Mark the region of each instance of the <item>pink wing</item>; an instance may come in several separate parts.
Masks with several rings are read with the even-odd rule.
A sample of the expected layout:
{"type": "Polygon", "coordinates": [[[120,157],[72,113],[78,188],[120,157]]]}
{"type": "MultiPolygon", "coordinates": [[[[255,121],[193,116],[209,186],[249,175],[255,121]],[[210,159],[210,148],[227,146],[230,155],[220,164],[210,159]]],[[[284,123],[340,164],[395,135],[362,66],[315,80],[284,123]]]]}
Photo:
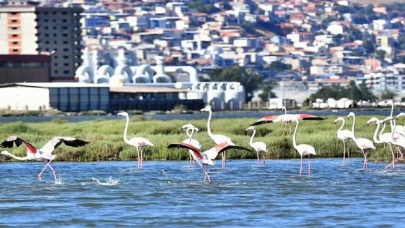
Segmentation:
{"type": "Polygon", "coordinates": [[[324,118],[317,116],[309,114],[295,114],[298,118],[300,120],[323,120],[324,118]]]}
{"type": "Polygon", "coordinates": [[[193,150],[194,155],[200,159],[203,159],[202,155],[200,154],[198,149],[195,147],[189,144],[181,142],[176,142],[178,143],[173,143],[169,144],[167,148],[183,148],[193,150]]]}
{"type": "Polygon", "coordinates": [[[254,126],[263,124],[277,122],[281,121],[282,117],[281,119],[280,115],[275,115],[271,116],[266,116],[258,120],[249,126],[254,126]]]}

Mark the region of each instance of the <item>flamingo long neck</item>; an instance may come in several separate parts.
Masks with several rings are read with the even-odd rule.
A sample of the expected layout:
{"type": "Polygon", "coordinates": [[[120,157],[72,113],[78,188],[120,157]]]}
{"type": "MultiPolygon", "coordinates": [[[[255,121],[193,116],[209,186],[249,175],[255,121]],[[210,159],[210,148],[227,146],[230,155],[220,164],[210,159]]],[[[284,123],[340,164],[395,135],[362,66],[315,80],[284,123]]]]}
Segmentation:
{"type": "Polygon", "coordinates": [[[191,132],[189,136],[189,140],[191,143],[191,139],[193,138],[194,131],[194,128],[191,128],[189,129],[191,132]]]}
{"type": "Polygon", "coordinates": [[[353,119],[352,128],[353,135],[355,135],[355,123],[356,119],[355,115],[353,115],[353,119]]]}
{"type": "Polygon", "coordinates": [[[296,125],[293,136],[293,144],[294,148],[297,148],[296,137],[297,131],[299,126],[299,122],[297,118],[296,123],[296,125]]]}
{"type": "Polygon", "coordinates": [[[126,116],[126,124],[123,137],[124,137],[124,141],[127,143],[129,143],[129,141],[127,137],[127,133],[129,124],[129,118],[130,117],[126,116]]]}
{"type": "Polygon", "coordinates": [[[192,130],[191,128],[187,128],[186,133],[187,137],[188,135],[189,141],[191,141],[192,135],[192,133],[188,132],[192,130]]]}
{"type": "Polygon", "coordinates": [[[28,156],[24,157],[18,157],[8,152],[7,151],[7,155],[17,160],[24,161],[29,159],[29,157],[28,156]]]}
{"type": "Polygon", "coordinates": [[[254,129],[252,135],[250,139],[250,146],[254,145],[253,144],[253,139],[256,133],[256,129],[254,129]]]}
{"type": "MultiPolygon", "coordinates": [[[[391,103],[391,108],[390,117],[393,117],[394,104],[393,99],[391,103]]],[[[394,128],[393,120],[390,120],[390,126],[392,131],[394,132],[393,128],[394,128]]]]}
{"type": "Polygon", "coordinates": [[[396,120],[394,119],[392,120],[390,122],[392,121],[393,125],[392,131],[391,134],[391,139],[395,138],[394,137],[396,125],[396,120]]]}
{"type": "Polygon", "coordinates": [[[284,108],[285,115],[287,115],[287,111],[285,107],[284,108]]]}
{"type": "Polygon", "coordinates": [[[345,120],[343,118],[342,123],[339,129],[338,128],[338,132],[342,130],[345,124],[345,120]]]}
{"type": "MultiPolygon", "coordinates": [[[[377,143],[381,143],[381,141],[380,141],[378,137],[377,139],[377,134],[379,130],[380,126],[380,121],[377,120],[376,122],[377,126],[375,131],[374,133],[373,140],[377,143]]],[[[384,123],[382,130],[380,132],[379,137],[381,137],[381,135],[385,128],[385,124],[384,123]]]]}
{"type": "Polygon", "coordinates": [[[207,122],[207,130],[208,134],[212,139],[214,135],[212,134],[210,124],[212,116],[212,112],[213,111],[209,110],[209,116],[207,122]]]}

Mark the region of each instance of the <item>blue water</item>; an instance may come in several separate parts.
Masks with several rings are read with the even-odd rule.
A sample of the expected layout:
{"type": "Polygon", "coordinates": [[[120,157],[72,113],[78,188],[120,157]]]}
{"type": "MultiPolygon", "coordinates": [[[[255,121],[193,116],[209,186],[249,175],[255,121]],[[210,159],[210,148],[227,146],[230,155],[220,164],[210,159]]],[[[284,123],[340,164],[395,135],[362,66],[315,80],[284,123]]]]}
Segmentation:
{"type": "Polygon", "coordinates": [[[54,184],[50,170],[45,171],[42,181],[38,181],[37,176],[45,163],[1,163],[0,226],[12,225],[19,226],[53,227],[57,225],[68,226],[94,226],[105,227],[129,225],[136,227],[194,227],[198,226],[221,227],[248,226],[252,227],[299,226],[330,227],[338,225],[357,227],[396,226],[400,227],[404,219],[405,208],[402,204],[405,200],[405,165],[399,164],[396,170],[384,170],[386,163],[370,163],[368,170],[362,170],[362,159],[354,159],[347,165],[342,165],[342,159],[311,159],[312,175],[298,176],[299,160],[268,160],[266,167],[255,166],[255,160],[245,160],[229,161],[225,170],[219,169],[220,161],[209,170],[213,183],[202,182],[203,174],[199,168],[189,168],[186,161],[172,162],[144,161],[144,169],[138,170],[135,162],[103,162],[81,163],[54,162],[53,166],[62,180],[62,184],[54,184]],[[110,177],[116,181],[116,185],[97,185],[92,176],[105,183],[110,177]]]}
{"type": "MultiPolygon", "coordinates": [[[[89,121],[97,119],[107,119],[105,120],[117,119],[117,116],[113,115],[103,115],[99,116],[43,116],[39,117],[35,116],[27,117],[0,117],[0,122],[13,122],[17,121],[30,122],[45,122],[50,121],[53,119],[62,119],[71,122],[89,121]]],[[[251,111],[249,112],[214,112],[213,116],[215,119],[224,118],[261,118],[268,115],[280,115],[284,113],[280,111],[251,111]]],[[[171,120],[178,119],[187,120],[206,119],[208,115],[207,113],[196,113],[192,114],[147,114],[141,115],[146,118],[150,118],[158,120],[171,120]]],[[[329,115],[346,116],[351,110],[339,110],[336,112],[320,110],[298,111],[289,111],[289,113],[308,113],[321,116],[329,115]]],[[[373,110],[358,110],[354,111],[356,115],[383,115],[388,116],[390,113],[390,109],[377,109],[373,110]]],[[[402,111],[398,110],[394,110],[394,115],[398,114],[402,111]]]]}

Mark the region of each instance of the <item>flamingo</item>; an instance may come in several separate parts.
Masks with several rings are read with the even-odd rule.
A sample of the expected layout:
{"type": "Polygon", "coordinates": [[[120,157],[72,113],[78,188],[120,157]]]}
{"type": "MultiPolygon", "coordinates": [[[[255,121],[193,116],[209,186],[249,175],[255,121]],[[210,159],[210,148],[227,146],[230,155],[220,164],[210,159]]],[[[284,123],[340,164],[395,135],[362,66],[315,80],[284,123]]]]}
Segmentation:
{"type": "Polygon", "coordinates": [[[355,114],[352,112],[350,112],[347,117],[348,119],[351,117],[353,117],[352,131],[353,133],[353,139],[357,147],[362,151],[364,158],[363,165],[363,169],[369,168],[368,167],[367,155],[365,152],[366,149],[374,149],[375,151],[375,147],[372,141],[368,139],[364,138],[356,138],[354,129],[355,123],[355,114]]]}
{"type": "MultiPolygon", "coordinates": [[[[346,140],[352,139],[354,136],[352,131],[348,130],[343,130],[344,124],[345,126],[345,121],[343,117],[338,117],[334,122],[335,124],[340,121],[342,121],[342,124],[340,128],[338,129],[337,134],[337,138],[341,140],[342,140],[344,148],[343,155],[343,162],[345,162],[346,143],[346,140]]],[[[347,161],[349,161],[349,146],[347,146],[347,161]]]]}
{"type": "Polygon", "coordinates": [[[27,156],[23,157],[18,157],[12,154],[7,151],[2,151],[0,154],[6,156],[22,161],[31,160],[45,161],[46,165],[38,175],[38,178],[41,182],[42,178],[42,174],[48,166],[52,171],[56,183],[57,179],[56,172],[50,164],[57,156],[52,154],[55,149],[63,143],[68,146],[73,147],[80,147],[89,143],[82,140],[69,137],[54,137],[49,141],[40,149],[38,149],[31,144],[27,141],[17,136],[10,136],[4,141],[0,145],[1,147],[6,148],[12,148],[14,143],[18,148],[22,144],[26,145],[27,151],[27,156]]]}
{"type": "MultiPolygon", "coordinates": [[[[394,137],[394,131],[391,133],[386,133],[382,134],[384,130],[386,125],[386,121],[390,118],[392,119],[392,117],[389,117],[381,121],[375,117],[373,117],[367,121],[367,126],[369,126],[371,122],[376,122],[377,127],[373,136],[373,141],[378,144],[386,143],[389,145],[392,156],[392,164],[394,170],[395,166],[395,157],[392,145],[394,141],[394,140],[391,139],[394,137]],[[379,130],[380,126],[381,123],[385,124],[384,125],[381,131],[380,130],[379,138],[377,138],[377,134],[379,130]]],[[[388,166],[384,168],[387,168],[391,165],[388,165],[388,166]]]]}
{"type": "Polygon", "coordinates": [[[172,143],[168,145],[168,148],[178,148],[176,147],[188,149],[193,151],[192,155],[193,155],[194,160],[195,159],[202,169],[204,173],[204,183],[207,179],[209,183],[211,181],[207,171],[207,166],[209,165],[213,166],[214,164],[212,160],[216,158],[218,154],[230,149],[241,149],[249,151],[251,151],[252,150],[226,142],[217,145],[208,150],[201,153],[200,153],[198,149],[191,145],[183,142],[179,142],[177,143],[172,143]]]}
{"type": "MultiPolygon", "coordinates": [[[[403,126],[396,126],[395,130],[396,132],[397,133],[402,135],[405,136],[405,127],[403,126]]],[[[391,110],[390,115],[389,117],[393,118],[394,105],[395,107],[393,100],[389,103],[391,103],[391,110]]],[[[391,131],[393,131],[394,125],[393,127],[394,123],[393,125],[393,119],[391,119],[390,122],[391,131]]],[[[397,115],[397,119],[400,114],[401,116],[401,113],[397,115]]],[[[386,107],[388,104],[387,102],[386,107]]]]}
{"type": "MultiPolygon", "coordinates": [[[[200,150],[203,148],[199,141],[193,138],[194,131],[199,132],[199,129],[194,126],[191,124],[186,124],[181,127],[181,130],[186,130],[186,133],[189,138],[184,140],[183,139],[183,143],[186,143],[191,145],[200,150]],[[190,132],[191,130],[191,134],[190,132]]],[[[190,160],[190,166],[194,166],[194,160],[195,160],[192,155],[192,150],[189,150],[190,160]]]]}
{"type": "Polygon", "coordinates": [[[123,137],[124,137],[124,140],[126,143],[135,147],[137,151],[138,163],[138,168],[142,168],[143,166],[143,153],[142,148],[146,146],[154,146],[148,139],[141,137],[134,137],[130,139],[127,138],[127,134],[129,122],[129,116],[127,112],[120,112],[116,115],[121,116],[125,116],[126,118],[126,124],[123,137]]]}
{"type": "Polygon", "coordinates": [[[288,122],[290,128],[288,129],[290,129],[289,134],[290,135],[292,130],[291,127],[291,122],[294,121],[294,116],[296,115],[291,114],[287,114],[287,110],[285,106],[282,106],[281,110],[284,111],[284,115],[280,115],[281,121],[284,122],[284,126],[282,136],[284,136],[285,129],[288,122]]]}
{"type": "Polygon", "coordinates": [[[309,114],[289,114],[285,115],[276,115],[266,116],[258,120],[251,124],[249,125],[251,126],[255,126],[268,123],[272,123],[284,121],[295,121],[296,117],[297,118],[300,120],[320,120],[324,119],[322,118],[321,117],[309,114]]]}
{"type": "Polygon", "coordinates": [[[400,147],[405,148],[405,137],[397,131],[396,132],[396,127],[397,127],[395,119],[390,116],[386,118],[380,123],[384,123],[383,128],[380,133],[380,140],[384,140],[388,143],[390,143],[396,145],[397,149],[397,157],[392,164],[387,165],[386,168],[387,168],[392,165],[393,165],[393,170],[395,167],[395,163],[399,161],[397,160],[402,160],[403,156],[402,151],[401,153],[400,147]],[[392,132],[388,133],[383,133],[385,129],[386,123],[388,120],[393,123],[393,128],[392,132]]]}
{"type": "Polygon", "coordinates": [[[296,136],[299,125],[299,120],[298,116],[295,117],[296,125],[293,136],[293,145],[294,147],[300,155],[300,175],[302,174],[303,164],[303,156],[307,155],[308,157],[308,175],[310,175],[310,155],[316,155],[315,149],[313,146],[306,144],[301,144],[297,145],[296,140],[296,136]]]}
{"type": "Polygon", "coordinates": [[[256,130],[254,126],[250,126],[250,127],[245,130],[248,131],[252,130],[253,131],[252,135],[250,139],[249,145],[256,151],[257,155],[257,164],[259,165],[260,158],[259,155],[260,152],[264,152],[263,155],[263,165],[265,165],[265,154],[267,151],[267,145],[263,142],[253,142],[253,139],[256,133],[256,130]]]}
{"type": "MultiPolygon", "coordinates": [[[[209,136],[214,142],[214,143],[218,145],[223,143],[225,142],[231,145],[235,145],[229,137],[223,135],[217,134],[214,135],[211,131],[210,122],[211,122],[212,114],[212,110],[211,106],[204,107],[206,108],[201,109],[201,112],[209,112],[209,116],[207,122],[207,131],[209,136]]],[[[226,150],[222,150],[222,168],[225,168],[226,164],[226,150]]],[[[214,157],[213,159],[215,159],[214,157]]]]}

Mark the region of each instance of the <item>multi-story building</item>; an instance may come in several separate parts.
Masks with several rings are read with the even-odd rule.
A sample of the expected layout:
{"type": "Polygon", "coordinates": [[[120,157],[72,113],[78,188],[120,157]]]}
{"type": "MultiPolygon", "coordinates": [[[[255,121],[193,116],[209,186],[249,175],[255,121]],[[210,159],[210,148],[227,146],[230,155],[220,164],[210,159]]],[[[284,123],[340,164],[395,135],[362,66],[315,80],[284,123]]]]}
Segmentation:
{"type": "Polygon", "coordinates": [[[9,54],[13,55],[28,54],[52,53],[51,76],[51,81],[74,81],[75,69],[81,65],[82,45],[81,25],[80,21],[83,8],[73,7],[65,8],[33,5],[27,1],[20,1],[10,0],[7,5],[0,7],[0,47],[0,54],[9,54]]]}

